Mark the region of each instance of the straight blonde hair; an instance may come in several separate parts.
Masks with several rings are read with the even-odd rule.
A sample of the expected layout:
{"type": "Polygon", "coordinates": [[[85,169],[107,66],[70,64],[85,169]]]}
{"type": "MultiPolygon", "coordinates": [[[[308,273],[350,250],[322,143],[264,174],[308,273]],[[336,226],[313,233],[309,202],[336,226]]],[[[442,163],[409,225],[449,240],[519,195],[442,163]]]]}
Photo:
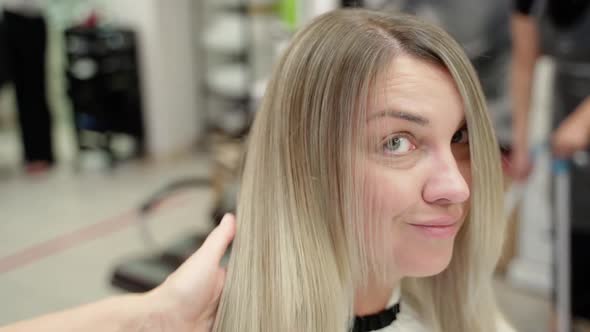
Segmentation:
{"type": "Polygon", "coordinates": [[[228,272],[214,328],[215,332],[256,331],[348,331],[351,327],[355,287],[366,278],[372,268],[363,241],[360,195],[363,191],[354,164],[364,127],[366,113],[378,75],[385,70],[395,57],[404,54],[437,64],[449,71],[462,98],[469,132],[472,179],[470,213],[456,240],[454,253],[448,269],[433,277],[403,279],[402,290],[404,301],[408,301],[435,332],[480,332],[495,331],[498,312],[491,287],[492,274],[500,252],[503,233],[501,171],[498,147],[485,106],[484,97],[472,66],[458,44],[441,29],[406,15],[377,13],[363,10],[338,10],[320,16],[298,32],[275,68],[250,135],[242,179],[237,212],[237,231],[228,267],[228,272]]]}

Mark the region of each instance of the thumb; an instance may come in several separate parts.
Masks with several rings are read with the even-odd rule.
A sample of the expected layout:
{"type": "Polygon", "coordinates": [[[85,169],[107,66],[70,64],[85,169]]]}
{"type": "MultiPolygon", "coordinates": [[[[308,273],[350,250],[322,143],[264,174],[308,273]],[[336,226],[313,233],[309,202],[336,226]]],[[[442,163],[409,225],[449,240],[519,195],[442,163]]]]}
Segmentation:
{"type": "Polygon", "coordinates": [[[209,257],[217,263],[219,263],[233,239],[236,231],[235,218],[232,214],[226,214],[222,219],[220,223],[211,233],[197,252],[205,257],[209,257]]]}
{"type": "Polygon", "coordinates": [[[184,287],[194,284],[195,280],[195,275],[204,276],[210,279],[219,267],[220,261],[233,238],[235,234],[235,219],[232,214],[225,215],[220,224],[211,232],[201,247],[184,262],[169,278],[176,280],[175,284],[184,287]]]}
{"type": "Polygon", "coordinates": [[[226,214],[218,226],[212,231],[199,249],[190,257],[186,261],[180,268],[184,270],[202,269],[204,265],[207,266],[219,266],[220,261],[234,237],[236,232],[235,217],[230,214],[226,214]]]}
{"type": "Polygon", "coordinates": [[[219,300],[224,287],[227,274],[226,268],[222,268],[220,272],[219,271],[219,275],[215,289],[215,298],[218,303],[219,300]]]}

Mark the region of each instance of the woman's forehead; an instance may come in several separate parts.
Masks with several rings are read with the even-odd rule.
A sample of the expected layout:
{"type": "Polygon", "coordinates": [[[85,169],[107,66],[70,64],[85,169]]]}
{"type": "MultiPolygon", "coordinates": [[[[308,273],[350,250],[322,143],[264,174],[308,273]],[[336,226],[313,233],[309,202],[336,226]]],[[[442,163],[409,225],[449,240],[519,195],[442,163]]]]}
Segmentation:
{"type": "Polygon", "coordinates": [[[374,87],[367,117],[371,119],[380,113],[392,111],[403,112],[431,121],[435,121],[441,116],[449,117],[457,121],[462,121],[464,114],[463,102],[452,77],[445,68],[435,64],[409,56],[398,56],[392,62],[379,76],[374,87]]]}

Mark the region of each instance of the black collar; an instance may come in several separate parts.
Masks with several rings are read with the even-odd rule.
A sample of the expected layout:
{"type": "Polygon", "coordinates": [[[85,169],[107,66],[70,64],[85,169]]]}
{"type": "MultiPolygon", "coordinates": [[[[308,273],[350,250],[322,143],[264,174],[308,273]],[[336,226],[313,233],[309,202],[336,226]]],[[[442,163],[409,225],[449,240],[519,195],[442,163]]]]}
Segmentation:
{"type": "Polygon", "coordinates": [[[353,332],[366,332],[379,330],[389,326],[392,322],[396,320],[398,314],[401,308],[400,303],[396,303],[395,305],[376,314],[365,316],[357,316],[354,323],[353,332]]]}

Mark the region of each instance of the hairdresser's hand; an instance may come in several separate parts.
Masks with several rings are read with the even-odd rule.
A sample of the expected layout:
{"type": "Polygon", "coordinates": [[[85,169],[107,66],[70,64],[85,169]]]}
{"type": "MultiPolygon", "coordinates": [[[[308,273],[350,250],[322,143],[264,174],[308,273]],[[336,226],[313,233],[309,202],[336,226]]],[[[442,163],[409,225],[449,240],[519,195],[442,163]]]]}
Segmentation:
{"type": "Polygon", "coordinates": [[[235,216],[227,214],[222,220],[220,224],[210,235],[198,251],[193,255],[159,287],[145,295],[145,301],[157,307],[154,316],[157,321],[158,331],[185,332],[201,332],[210,331],[212,326],[225,279],[226,270],[220,267],[220,261],[232,240],[235,234],[235,216]]]}
{"type": "Polygon", "coordinates": [[[512,178],[516,181],[521,182],[526,181],[532,170],[532,165],[530,157],[528,152],[526,148],[522,147],[515,147],[510,156],[509,169],[509,173],[512,178]]]}
{"type": "Polygon", "coordinates": [[[575,152],[586,149],[590,142],[590,105],[586,103],[581,105],[578,109],[562,122],[553,135],[552,140],[553,153],[557,157],[565,159],[570,158],[575,152]]]}
{"type": "Polygon", "coordinates": [[[585,124],[567,121],[567,120],[558,127],[552,138],[552,146],[554,155],[559,158],[568,159],[577,151],[585,149],[588,143],[588,135],[587,128],[584,127],[585,124]]]}

